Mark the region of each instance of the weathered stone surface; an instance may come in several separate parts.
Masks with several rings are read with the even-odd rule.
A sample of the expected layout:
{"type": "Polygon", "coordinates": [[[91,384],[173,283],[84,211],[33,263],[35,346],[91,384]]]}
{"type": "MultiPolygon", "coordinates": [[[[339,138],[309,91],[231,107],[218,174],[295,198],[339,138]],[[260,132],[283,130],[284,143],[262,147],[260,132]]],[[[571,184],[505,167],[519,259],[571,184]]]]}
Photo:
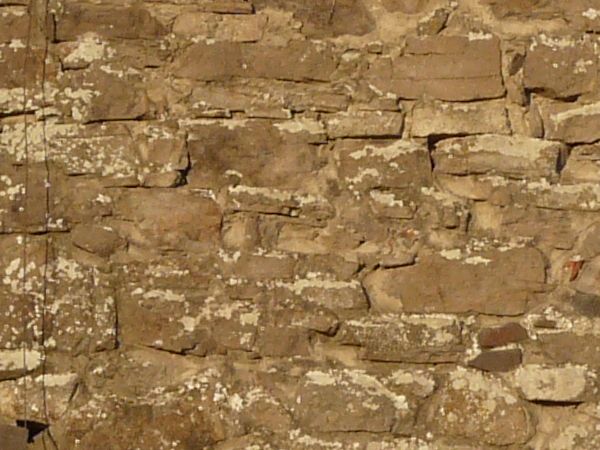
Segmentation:
{"type": "Polygon", "coordinates": [[[340,431],[357,431],[386,432],[402,426],[402,422],[409,422],[413,420],[414,412],[410,410],[406,395],[395,392],[375,376],[360,370],[344,369],[346,370],[318,371],[308,371],[299,392],[298,413],[300,424],[309,429],[317,429],[329,432],[340,431]],[[320,408],[324,401],[329,405],[326,409],[320,408]],[[373,411],[384,412],[374,416],[373,411]]]}
{"type": "Polygon", "coordinates": [[[600,139],[600,133],[595,125],[597,124],[600,113],[600,103],[580,104],[568,104],[556,103],[542,107],[542,116],[544,120],[545,137],[549,139],[561,140],[569,144],[592,143],[600,139]]]}
{"type": "Polygon", "coordinates": [[[236,126],[230,126],[227,122],[209,121],[192,125],[188,140],[188,150],[192,161],[188,179],[191,186],[205,188],[215,188],[241,180],[246,184],[252,186],[262,186],[295,187],[300,185],[310,174],[315,172],[325,163],[311,143],[321,139],[322,127],[317,121],[283,121],[272,125],[258,120],[240,123],[236,126]]]}
{"type": "Polygon", "coordinates": [[[378,311],[427,312],[460,312],[475,311],[490,314],[518,315],[525,311],[529,296],[543,287],[545,279],[545,264],[541,254],[537,250],[525,248],[503,251],[488,251],[463,259],[460,250],[443,251],[440,255],[424,255],[414,266],[374,271],[364,279],[364,284],[373,308],[378,311]],[[499,277],[504,280],[502,284],[495,283],[494,277],[499,277]],[[431,280],[427,283],[422,283],[423,279],[431,280]]]}
{"type": "Polygon", "coordinates": [[[565,37],[554,38],[543,35],[531,43],[524,62],[524,86],[548,96],[558,98],[566,98],[587,93],[594,89],[597,77],[597,58],[594,52],[593,44],[589,39],[578,40],[565,37]]]}
{"type": "Polygon", "coordinates": [[[436,135],[497,134],[509,134],[509,129],[506,110],[503,101],[477,102],[462,104],[455,104],[439,102],[419,104],[413,109],[411,135],[415,137],[424,137],[436,135]]]}
{"type": "Polygon", "coordinates": [[[367,9],[363,0],[342,0],[333,5],[317,0],[310,0],[300,3],[293,0],[255,0],[254,3],[258,9],[267,8],[275,8],[293,12],[295,18],[303,23],[302,32],[310,38],[320,38],[344,35],[362,35],[366,34],[374,29],[374,21],[367,9]]]}
{"type": "Polygon", "coordinates": [[[70,2],[57,19],[56,38],[61,41],[74,40],[88,32],[96,33],[106,38],[121,39],[157,39],[166,33],[166,28],[152,16],[148,9],[138,6],[116,8],[111,6],[83,4],[70,2]]]}
{"type": "Polygon", "coordinates": [[[207,39],[214,39],[219,41],[242,42],[255,42],[260,40],[264,33],[267,23],[267,17],[260,15],[223,15],[220,20],[216,20],[214,14],[204,13],[191,13],[178,16],[173,25],[173,32],[179,35],[186,36],[201,36],[207,39]]]}
{"type": "Polygon", "coordinates": [[[600,146],[596,145],[577,146],[572,149],[568,160],[561,174],[561,181],[566,184],[571,184],[591,182],[596,182],[600,181],[600,146]]]}
{"type": "Polygon", "coordinates": [[[141,189],[126,192],[116,201],[115,208],[117,216],[125,221],[120,224],[114,224],[116,231],[131,243],[144,247],[157,245],[169,248],[192,248],[196,245],[200,248],[213,247],[218,236],[221,222],[221,212],[219,206],[211,199],[192,192],[164,191],[156,191],[141,189]]]}
{"type": "Polygon", "coordinates": [[[80,225],[73,229],[72,235],[73,244],[78,247],[91,253],[95,253],[103,257],[109,256],[121,247],[124,247],[125,243],[110,227],[80,225]]]}
{"type": "Polygon", "coordinates": [[[498,327],[482,329],[478,335],[478,341],[481,347],[487,348],[498,347],[512,343],[516,343],[528,339],[528,334],[526,329],[516,322],[511,322],[498,327]]]}
{"type": "Polygon", "coordinates": [[[28,437],[28,432],[26,428],[7,425],[0,425],[0,441],[6,450],[26,450],[28,437]]]}
{"type": "Polygon", "coordinates": [[[200,43],[194,44],[188,48],[180,55],[175,63],[174,72],[176,76],[208,81],[215,80],[224,80],[236,77],[253,78],[268,78],[284,80],[302,81],[309,80],[328,81],[337,67],[337,59],[331,50],[327,48],[321,48],[304,41],[294,41],[286,48],[249,44],[227,43],[216,43],[212,44],[200,43]]]}
{"type": "Polygon", "coordinates": [[[329,138],[349,138],[372,137],[393,137],[402,135],[404,117],[401,113],[365,112],[358,111],[353,113],[340,113],[328,117],[325,121],[327,131],[329,138]]]}
{"type": "Polygon", "coordinates": [[[373,142],[358,140],[344,140],[335,144],[339,176],[342,182],[355,191],[362,192],[377,187],[407,188],[414,184],[428,186],[431,182],[431,163],[427,147],[414,141],[404,140],[373,142]]]}
{"type": "Polygon", "coordinates": [[[484,351],[468,362],[469,366],[485,371],[496,372],[503,372],[510,371],[516,368],[521,364],[522,358],[522,353],[520,349],[508,349],[504,350],[498,350],[484,351]]]}
{"type": "Polygon", "coordinates": [[[485,375],[476,371],[458,368],[449,374],[449,378],[446,385],[435,395],[432,402],[424,413],[427,428],[433,432],[464,439],[471,443],[477,442],[481,444],[499,445],[522,444],[528,440],[532,433],[533,429],[528,413],[523,403],[518,399],[518,395],[499,379],[490,375],[485,375]]]}
{"type": "Polygon", "coordinates": [[[453,175],[484,174],[494,173],[513,178],[530,178],[545,177],[550,179],[555,176],[561,156],[567,153],[567,147],[559,143],[530,138],[498,135],[484,135],[464,138],[447,139],[440,142],[433,153],[436,171],[453,175]]]}
{"type": "Polygon", "coordinates": [[[415,99],[424,95],[442,100],[455,101],[473,100],[500,97],[504,92],[500,70],[500,56],[499,41],[491,35],[450,36],[412,37],[408,39],[405,55],[394,58],[383,58],[377,61],[371,66],[367,75],[370,82],[379,90],[396,94],[402,98],[415,99]]]}
{"type": "Polygon", "coordinates": [[[338,335],[342,343],[347,345],[360,346],[363,350],[361,356],[365,359],[379,361],[426,362],[443,362],[456,361],[463,348],[460,332],[461,328],[459,323],[456,319],[449,316],[406,316],[384,315],[358,320],[349,321],[343,324],[338,335]]]}
{"type": "Polygon", "coordinates": [[[27,446],[113,450],[444,450],[600,448],[597,373],[600,368],[600,218],[597,54],[600,11],[597,0],[477,0],[450,2],[443,0],[153,0],[38,1],[0,0],[0,423],[13,425],[27,419],[51,426],[27,446]]]}
{"type": "Polygon", "coordinates": [[[582,401],[588,390],[591,386],[587,369],[583,366],[547,367],[536,365],[526,365],[515,372],[515,381],[518,387],[522,390],[523,394],[527,400],[536,401],[565,402],[575,402],[582,401]]]}

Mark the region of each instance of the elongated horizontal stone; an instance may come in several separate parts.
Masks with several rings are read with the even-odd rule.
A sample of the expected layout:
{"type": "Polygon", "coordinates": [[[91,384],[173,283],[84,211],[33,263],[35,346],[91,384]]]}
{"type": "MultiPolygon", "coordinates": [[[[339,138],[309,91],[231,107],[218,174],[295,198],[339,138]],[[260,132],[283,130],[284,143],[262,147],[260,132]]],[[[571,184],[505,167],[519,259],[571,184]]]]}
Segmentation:
{"type": "Polygon", "coordinates": [[[374,310],[385,312],[477,312],[502,315],[516,315],[525,311],[528,297],[543,286],[545,279],[545,263],[540,252],[531,248],[518,248],[504,251],[492,250],[462,259],[460,251],[448,250],[439,255],[424,255],[419,257],[419,261],[413,266],[374,271],[365,277],[364,285],[374,310]]]}
{"type": "Polygon", "coordinates": [[[278,47],[253,44],[246,44],[218,42],[213,44],[200,43],[194,44],[187,48],[175,61],[174,74],[179,77],[208,81],[213,80],[222,80],[235,77],[252,78],[267,78],[298,81],[311,80],[328,81],[337,67],[337,59],[329,47],[321,48],[306,41],[294,41],[285,47],[278,47]]]}
{"type": "Polygon", "coordinates": [[[342,326],[338,335],[341,342],[347,345],[359,346],[363,349],[362,358],[376,361],[427,362],[449,362],[457,360],[463,349],[460,324],[455,318],[448,316],[407,316],[383,315],[370,317],[364,319],[345,322],[342,326]]]}
{"type": "Polygon", "coordinates": [[[404,121],[404,117],[402,113],[383,112],[379,111],[373,112],[360,111],[351,113],[341,113],[335,114],[326,118],[325,122],[328,134],[330,138],[352,137],[352,138],[363,137],[393,137],[402,135],[404,121]]]}
{"type": "Polygon", "coordinates": [[[538,365],[526,365],[515,372],[515,381],[517,385],[522,391],[526,399],[534,401],[569,402],[578,402],[583,400],[585,395],[590,387],[589,377],[587,369],[583,366],[545,367],[538,365]]]}
{"type": "Polygon", "coordinates": [[[148,10],[140,6],[126,7],[117,7],[105,5],[96,5],[77,3],[68,3],[57,19],[56,38],[61,41],[73,40],[87,32],[93,32],[105,37],[119,39],[154,39],[166,34],[167,30],[159,21],[152,16],[148,10]]]}
{"type": "Polygon", "coordinates": [[[407,41],[405,54],[395,58],[381,58],[372,65],[367,74],[369,81],[379,90],[396,94],[401,98],[416,99],[424,95],[441,100],[458,101],[494,98],[501,97],[504,91],[500,70],[500,55],[499,40],[491,35],[474,35],[470,36],[446,36],[410,37],[407,41]]]}
{"type": "Polygon", "coordinates": [[[541,112],[544,123],[545,135],[546,138],[560,140],[570,144],[585,143],[591,143],[600,140],[600,127],[597,126],[600,120],[600,103],[578,104],[574,104],[552,103],[547,105],[541,105],[541,112]]]}
{"type": "Polygon", "coordinates": [[[440,142],[433,153],[436,172],[458,175],[494,173],[501,174],[513,178],[545,177],[550,178],[556,175],[559,162],[567,152],[567,147],[560,143],[519,136],[489,135],[448,139],[440,142]]]}
{"type": "Polygon", "coordinates": [[[417,105],[413,111],[411,134],[414,137],[426,137],[432,135],[457,135],[480,134],[509,134],[510,130],[505,106],[503,100],[494,100],[486,102],[476,102],[464,104],[455,104],[440,102],[426,103],[417,105]]]}

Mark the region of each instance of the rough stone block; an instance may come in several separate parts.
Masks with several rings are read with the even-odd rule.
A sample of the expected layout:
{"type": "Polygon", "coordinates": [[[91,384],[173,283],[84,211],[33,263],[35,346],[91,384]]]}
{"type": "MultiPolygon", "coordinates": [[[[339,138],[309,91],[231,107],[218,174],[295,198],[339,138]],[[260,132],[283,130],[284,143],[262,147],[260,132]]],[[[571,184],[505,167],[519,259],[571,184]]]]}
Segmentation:
{"type": "Polygon", "coordinates": [[[532,248],[520,248],[504,251],[492,250],[464,258],[459,250],[445,250],[439,255],[422,255],[417,263],[412,266],[374,271],[365,277],[364,285],[374,310],[385,312],[464,312],[473,311],[490,314],[509,315],[518,315],[525,311],[528,298],[542,287],[545,281],[545,263],[540,252],[532,248]],[[495,282],[497,278],[504,280],[502,284],[495,282]]]}
{"type": "Polygon", "coordinates": [[[515,391],[509,388],[501,379],[472,370],[458,368],[450,372],[448,382],[435,395],[433,400],[427,407],[425,414],[427,429],[433,432],[466,440],[471,443],[477,442],[481,444],[496,445],[522,444],[530,438],[534,430],[527,410],[515,391]]]}
{"type": "Polygon", "coordinates": [[[404,121],[404,117],[402,113],[356,111],[352,113],[340,113],[329,116],[325,119],[325,124],[327,129],[327,133],[330,138],[390,137],[400,137],[402,133],[404,121]]]}
{"type": "Polygon", "coordinates": [[[450,316],[406,316],[384,315],[345,322],[342,326],[338,336],[342,343],[347,345],[360,346],[362,350],[361,357],[368,360],[379,361],[418,362],[416,363],[447,362],[456,361],[463,350],[461,335],[461,327],[458,320],[450,316]]]}
{"type": "Polygon", "coordinates": [[[279,47],[250,44],[229,43],[217,42],[212,44],[200,43],[194,44],[187,48],[175,61],[174,74],[179,77],[208,81],[215,80],[225,80],[236,77],[249,78],[266,78],[297,81],[313,80],[322,81],[328,81],[337,67],[337,58],[329,47],[321,48],[306,41],[293,41],[286,47],[279,47]]]}
{"type": "Polygon", "coordinates": [[[381,91],[397,94],[401,98],[414,99],[426,96],[442,100],[457,101],[497,98],[505,94],[500,69],[500,53],[499,40],[491,35],[472,34],[468,36],[442,36],[412,37],[408,39],[404,55],[394,58],[383,58],[374,63],[367,74],[369,81],[381,91]]]}
{"type": "Polygon", "coordinates": [[[534,178],[545,177],[549,179],[556,177],[559,163],[567,153],[567,147],[560,143],[518,136],[488,135],[463,138],[456,138],[444,140],[437,144],[433,156],[436,171],[460,176],[470,174],[498,174],[511,178],[534,178]]]}
{"type": "Polygon", "coordinates": [[[456,104],[439,102],[419,104],[413,109],[411,136],[416,137],[480,134],[510,134],[506,109],[503,100],[496,100],[487,102],[477,102],[462,104],[456,104]]]}
{"type": "Polygon", "coordinates": [[[114,6],[85,4],[81,3],[69,2],[57,19],[56,38],[61,41],[75,40],[86,33],[96,33],[106,38],[119,39],[155,39],[165,35],[168,30],[156,19],[151,14],[147,9],[140,6],[122,7],[115,8],[114,6]]]}
{"type": "Polygon", "coordinates": [[[567,98],[583,94],[592,91],[595,87],[597,76],[597,57],[594,52],[593,43],[588,39],[579,40],[566,37],[553,38],[543,35],[534,39],[530,46],[525,59],[524,66],[523,79],[525,88],[531,89],[544,95],[556,98],[567,98]]]}

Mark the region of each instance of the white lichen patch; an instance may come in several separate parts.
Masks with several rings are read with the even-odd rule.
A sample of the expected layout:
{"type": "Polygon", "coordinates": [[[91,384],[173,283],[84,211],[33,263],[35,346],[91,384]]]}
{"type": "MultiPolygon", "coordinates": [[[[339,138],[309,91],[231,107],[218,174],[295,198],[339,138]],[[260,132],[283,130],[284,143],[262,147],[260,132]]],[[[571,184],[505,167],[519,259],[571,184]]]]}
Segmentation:
{"type": "Polygon", "coordinates": [[[232,195],[245,195],[261,197],[278,202],[287,203],[297,206],[301,206],[318,203],[323,203],[327,202],[324,198],[310,194],[300,194],[295,192],[269,188],[239,185],[235,186],[230,186],[227,191],[232,195]]]}
{"type": "Polygon", "coordinates": [[[571,119],[575,117],[596,115],[600,115],[600,102],[577,106],[572,108],[550,115],[550,119],[556,124],[559,124],[564,121],[571,119]]]}
{"type": "Polygon", "coordinates": [[[466,391],[489,398],[490,402],[481,402],[489,413],[493,412],[497,406],[496,400],[501,400],[510,405],[517,403],[517,397],[498,379],[489,375],[485,375],[475,370],[466,369],[462,367],[458,367],[449,374],[449,381],[452,389],[466,391]]]}
{"type": "Polygon", "coordinates": [[[325,132],[325,129],[322,123],[316,120],[303,118],[304,119],[297,119],[275,123],[274,126],[280,131],[290,133],[300,133],[305,132],[311,134],[321,134],[325,132]]]}
{"type": "Polygon", "coordinates": [[[531,364],[518,368],[514,375],[515,384],[521,389],[526,399],[530,400],[547,401],[575,401],[580,399],[585,392],[588,385],[589,372],[585,366],[568,365],[560,367],[545,367],[541,365],[531,364]]]}
{"type": "Polygon", "coordinates": [[[582,12],[582,16],[588,19],[593,20],[600,18],[600,10],[599,10],[592,8],[588,8],[586,11],[582,12]]]}
{"type": "Polygon", "coordinates": [[[365,408],[374,410],[379,409],[381,398],[386,399],[391,402],[395,409],[404,411],[408,410],[408,404],[405,396],[392,391],[374,376],[367,373],[363,370],[353,369],[345,369],[343,370],[315,371],[311,371],[306,374],[306,383],[322,387],[326,387],[335,386],[343,390],[345,394],[357,398],[365,408]]]}
{"type": "Polygon", "coordinates": [[[111,57],[114,55],[114,50],[110,49],[107,43],[102,41],[100,38],[92,34],[84,34],[77,43],[75,48],[64,58],[64,62],[68,64],[81,63],[88,63],[105,58],[106,56],[111,57]]]}
{"type": "Polygon", "coordinates": [[[41,363],[41,353],[36,350],[29,349],[24,352],[21,348],[17,350],[0,350],[0,373],[5,372],[10,372],[20,370],[24,370],[31,371],[37,369],[41,363]]]}
{"type": "Polygon", "coordinates": [[[366,158],[380,158],[388,162],[403,155],[404,155],[416,152],[426,152],[427,150],[424,146],[416,142],[407,140],[398,140],[387,146],[379,146],[367,145],[362,149],[349,154],[350,157],[356,160],[366,158]]]}
{"type": "Polygon", "coordinates": [[[403,200],[401,198],[400,200],[396,199],[396,195],[394,193],[377,190],[371,190],[370,193],[370,197],[376,202],[389,207],[404,207],[405,205],[403,200]]]}
{"type": "Polygon", "coordinates": [[[489,40],[493,38],[493,34],[482,31],[471,31],[473,32],[469,32],[467,36],[469,41],[489,40]]]}

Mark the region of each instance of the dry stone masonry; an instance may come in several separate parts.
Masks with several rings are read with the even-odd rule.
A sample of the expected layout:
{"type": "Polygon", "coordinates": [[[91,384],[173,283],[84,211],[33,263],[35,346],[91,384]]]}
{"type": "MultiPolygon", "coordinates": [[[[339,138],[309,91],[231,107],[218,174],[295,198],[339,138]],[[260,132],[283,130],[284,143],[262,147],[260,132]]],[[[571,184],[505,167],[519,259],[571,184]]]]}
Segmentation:
{"type": "Polygon", "coordinates": [[[125,450],[592,450],[600,448],[600,1],[587,0],[0,0],[0,450],[125,450]]]}

